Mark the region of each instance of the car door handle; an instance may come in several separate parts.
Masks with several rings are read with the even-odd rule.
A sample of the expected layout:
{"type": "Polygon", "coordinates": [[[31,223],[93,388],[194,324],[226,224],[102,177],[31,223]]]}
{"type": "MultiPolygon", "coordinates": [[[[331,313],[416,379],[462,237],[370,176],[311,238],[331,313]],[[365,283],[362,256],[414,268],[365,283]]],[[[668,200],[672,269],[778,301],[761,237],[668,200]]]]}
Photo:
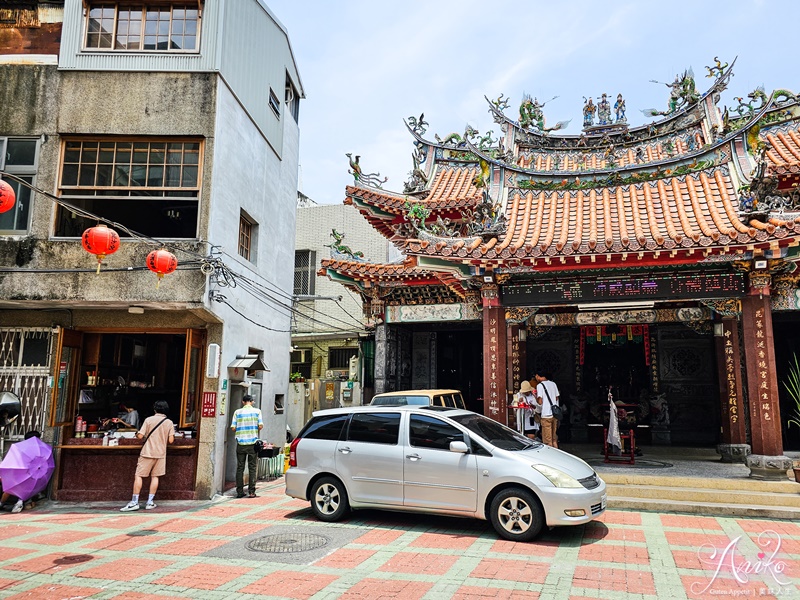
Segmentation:
{"type": "Polygon", "coordinates": [[[339,448],[338,451],[344,454],[348,454],[352,452],[352,450],[348,447],[342,447],[344,448],[339,448]]]}
{"type": "Polygon", "coordinates": [[[406,455],[406,458],[411,459],[409,460],[416,461],[421,459],[421,457],[417,454],[408,454],[410,455],[406,455]]]}

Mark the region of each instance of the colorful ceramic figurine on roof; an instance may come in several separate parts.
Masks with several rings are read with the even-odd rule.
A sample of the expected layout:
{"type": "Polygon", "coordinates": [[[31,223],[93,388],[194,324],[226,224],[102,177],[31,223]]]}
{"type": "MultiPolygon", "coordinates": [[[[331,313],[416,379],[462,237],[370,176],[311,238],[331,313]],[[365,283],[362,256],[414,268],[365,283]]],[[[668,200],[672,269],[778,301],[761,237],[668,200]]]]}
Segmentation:
{"type": "Polygon", "coordinates": [[[607,94],[603,93],[597,106],[598,125],[608,125],[612,123],[611,116],[611,107],[609,102],[607,98],[607,94]]]}
{"type": "Polygon", "coordinates": [[[620,92],[617,97],[614,107],[616,119],[615,123],[626,123],[627,121],[625,113],[626,111],[626,107],[625,100],[620,92]]]}
{"type": "Polygon", "coordinates": [[[594,116],[597,109],[593,102],[593,100],[590,96],[588,99],[584,97],[583,118],[584,129],[585,128],[593,126],[594,122],[594,116]]]}

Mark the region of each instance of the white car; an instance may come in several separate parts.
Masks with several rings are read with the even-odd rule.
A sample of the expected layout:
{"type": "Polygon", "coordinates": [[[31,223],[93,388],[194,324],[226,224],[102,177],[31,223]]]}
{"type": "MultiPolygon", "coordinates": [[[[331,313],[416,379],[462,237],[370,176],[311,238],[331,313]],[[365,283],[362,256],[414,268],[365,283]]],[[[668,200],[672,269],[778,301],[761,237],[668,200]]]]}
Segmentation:
{"type": "Polygon", "coordinates": [[[606,485],[589,465],[577,457],[531,440],[491,419],[466,410],[427,406],[360,407],[317,411],[290,446],[290,466],[285,476],[287,496],[310,501],[312,510],[321,521],[338,521],[351,509],[367,508],[430,513],[488,519],[501,537],[516,541],[533,540],[545,526],[576,525],[586,523],[602,514],[606,507],[606,485]]]}

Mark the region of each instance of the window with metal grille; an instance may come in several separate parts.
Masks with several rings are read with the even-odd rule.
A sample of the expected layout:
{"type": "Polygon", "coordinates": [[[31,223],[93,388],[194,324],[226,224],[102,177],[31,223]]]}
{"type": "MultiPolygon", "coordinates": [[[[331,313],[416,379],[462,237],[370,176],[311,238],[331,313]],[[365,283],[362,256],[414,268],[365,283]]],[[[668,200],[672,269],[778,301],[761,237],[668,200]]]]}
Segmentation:
{"type": "Polygon", "coordinates": [[[309,250],[297,250],[295,254],[294,285],[294,295],[314,295],[315,285],[316,252],[309,250]]]}
{"type": "Polygon", "coordinates": [[[292,351],[290,357],[290,373],[300,373],[304,379],[311,379],[312,359],[312,348],[303,348],[292,351]]]}
{"type": "MultiPolygon", "coordinates": [[[[6,138],[0,137],[0,169],[16,176],[33,185],[37,167],[39,138],[6,138]]],[[[27,232],[29,227],[30,210],[32,199],[32,193],[30,189],[17,181],[6,178],[6,182],[13,188],[16,196],[15,205],[7,212],[0,214],[0,234],[19,234],[27,232]]]]}
{"type": "MultiPolygon", "coordinates": [[[[46,409],[51,388],[48,382],[51,371],[51,364],[53,352],[53,338],[50,328],[0,328],[0,390],[12,392],[21,399],[21,413],[19,418],[5,429],[4,435],[13,439],[32,429],[42,431],[46,421],[46,409]]],[[[58,385],[63,385],[61,370],[58,385]]]]}
{"type": "Polygon", "coordinates": [[[251,259],[251,252],[254,248],[254,239],[257,226],[242,210],[240,216],[238,254],[249,261],[254,262],[255,253],[253,251],[251,259]]]}
{"type": "Polygon", "coordinates": [[[354,347],[349,347],[347,348],[330,348],[328,351],[328,368],[334,370],[349,369],[349,359],[358,354],[358,348],[354,347]]]}
{"type": "Polygon", "coordinates": [[[196,52],[198,48],[200,15],[197,5],[175,4],[168,2],[151,2],[147,4],[120,4],[108,2],[90,2],[86,17],[86,28],[84,49],[91,50],[181,52],[196,52]]]}
{"type": "MultiPolygon", "coordinates": [[[[110,220],[123,223],[132,230],[157,238],[196,238],[197,230],[199,195],[199,174],[201,166],[201,143],[197,140],[161,138],[129,140],[128,139],[65,139],[59,186],[62,197],[76,207],[110,220]]],[[[59,205],[56,214],[56,236],[77,237],[87,228],[97,223],[59,205]]],[[[121,229],[120,236],[128,235],[121,229]]]]}

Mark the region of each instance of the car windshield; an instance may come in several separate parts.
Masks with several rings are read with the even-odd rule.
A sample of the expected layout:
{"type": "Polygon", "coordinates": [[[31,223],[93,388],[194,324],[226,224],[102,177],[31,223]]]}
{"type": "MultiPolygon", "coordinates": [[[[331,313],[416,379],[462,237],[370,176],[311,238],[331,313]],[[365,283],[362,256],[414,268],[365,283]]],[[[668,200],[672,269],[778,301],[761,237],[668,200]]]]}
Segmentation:
{"type": "Polygon", "coordinates": [[[371,402],[372,405],[389,405],[393,406],[410,405],[417,405],[424,406],[430,404],[429,398],[425,396],[404,396],[394,395],[392,396],[375,396],[371,402]]]}
{"type": "Polygon", "coordinates": [[[471,432],[495,447],[505,450],[516,451],[541,446],[540,442],[536,442],[505,426],[493,420],[478,414],[472,414],[455,415],[449,416],[452,420],[467,428],[471,432]]]}

